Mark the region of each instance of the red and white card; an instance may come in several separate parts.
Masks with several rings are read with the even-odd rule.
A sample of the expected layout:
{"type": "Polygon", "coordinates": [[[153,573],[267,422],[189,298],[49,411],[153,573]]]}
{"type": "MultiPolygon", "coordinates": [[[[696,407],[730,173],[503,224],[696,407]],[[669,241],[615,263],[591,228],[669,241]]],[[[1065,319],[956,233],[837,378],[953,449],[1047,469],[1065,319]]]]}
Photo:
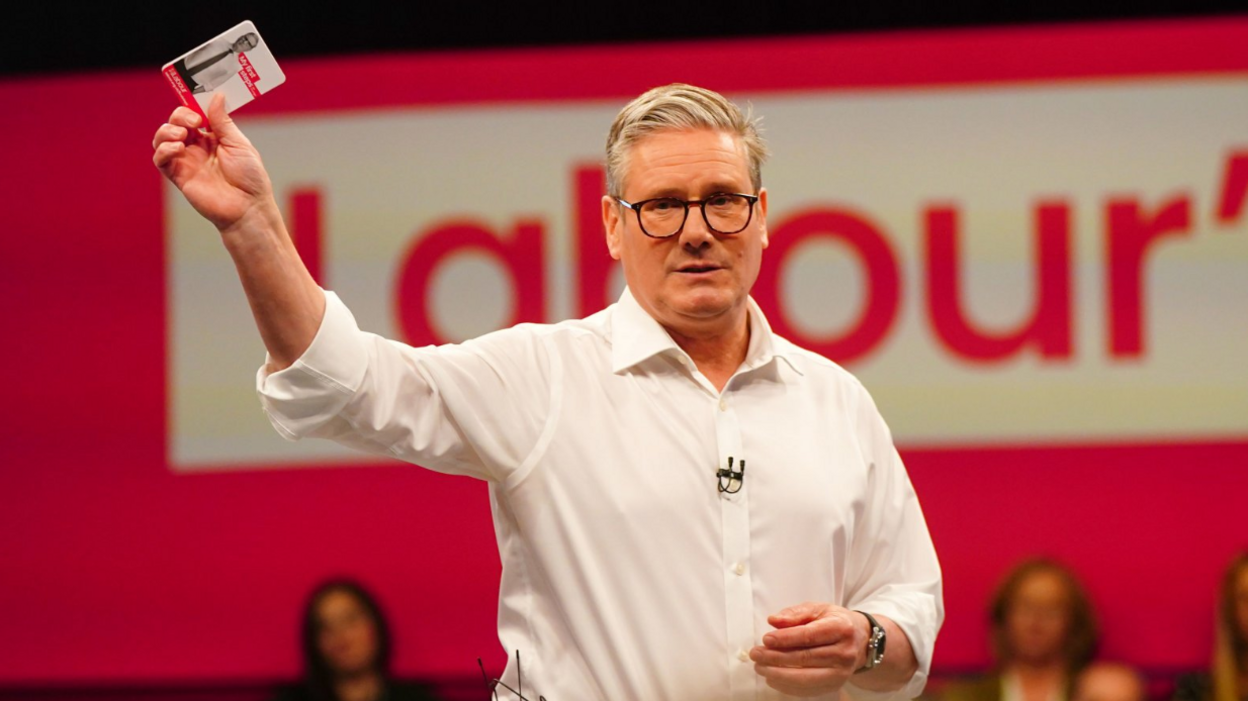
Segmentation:
{"type": "Polygon", "coordinates": [[[252,22],[245,21],[165,65],[162,72],[182,104],[204,115],[215,93],[224,93],[226,112],[232,112],[286,81],[285,76],[252,22]]]}

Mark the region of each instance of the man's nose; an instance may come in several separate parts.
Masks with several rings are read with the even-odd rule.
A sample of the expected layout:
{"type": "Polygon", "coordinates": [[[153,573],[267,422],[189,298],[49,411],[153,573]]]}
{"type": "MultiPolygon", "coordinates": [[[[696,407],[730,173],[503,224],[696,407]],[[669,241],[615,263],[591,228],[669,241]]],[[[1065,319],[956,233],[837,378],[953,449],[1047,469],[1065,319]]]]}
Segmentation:
{"type": "Polygon", "coordinates": [[[693,248],[701,248],[710,244],[715,238],[713,233],[708,227],[701,209],[703,203],[690,203],[685,223],[679,235],[681,244],[693,248]]]}

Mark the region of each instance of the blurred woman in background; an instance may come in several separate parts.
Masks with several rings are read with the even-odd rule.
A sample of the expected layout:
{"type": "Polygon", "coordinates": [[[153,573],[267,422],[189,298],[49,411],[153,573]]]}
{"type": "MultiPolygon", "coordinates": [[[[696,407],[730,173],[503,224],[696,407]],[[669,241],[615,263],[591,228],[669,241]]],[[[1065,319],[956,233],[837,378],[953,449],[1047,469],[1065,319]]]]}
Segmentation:
{"type": "Polygon", "coordinates": [[[1020,564],[1006,576],[991,604],[989,614],[996,665],[993,672],[981,678],[949,684],[942,695],[944,701],[1067,701],[1074,678],[1092,658],[1097,644],[1098,632],[1089,599],[1073,573],[1062,565],[1047,559],[1033,559],[1020,564]]]}
{"type": "Polygon", "coordinates": [[[390,677],[390,633],[386,620],[374,598],[358,583],[348,580],[332,580],[314,589],[304,610],[302,636],[305,676],[301,683],[284,690],[278,697],[279,701],[431,701],[435,698],[421,686],[397,682],[390,677]]]}
{"type": "Polygon", "coordinates": [[[1248,701],[1248,551],[1235,557],[1226,571],[1219,594],[1212,670],[1210,674],[1196,674],[1183,676],[1176,682],[1174,701],[1248,701]]]}

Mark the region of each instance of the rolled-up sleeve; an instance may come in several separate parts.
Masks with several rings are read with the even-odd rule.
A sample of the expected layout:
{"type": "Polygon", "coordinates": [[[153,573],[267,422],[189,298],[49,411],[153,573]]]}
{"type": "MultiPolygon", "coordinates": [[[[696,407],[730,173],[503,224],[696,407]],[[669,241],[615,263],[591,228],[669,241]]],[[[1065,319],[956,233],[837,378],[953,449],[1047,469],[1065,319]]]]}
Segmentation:
{"type": "Polygon", "coordinates": [[[918,663],[918,670],[904,689],[888,694],[852,688],[853,697],[863,700],[917,697],[923,690],[930,670],[936,637],[944,618],[941,570],[917,496],[882,418],[864,389],[859,418],[859,441],[870,468],[870,495],[862,528],[856,530],[851,550],[846,594],[849,608],[886,616],[895,622],[907,636],[918,663]]]}
{"type": "Polygon", "coordinates": [[[464,344],[416,348],[360,330],[352,314],[334,292],[326,292],[325,315],[313,341],[300,358],[283,370],[270,373],[263,365],[256,374],[256,389],[263,407],[276,431],[290,441],[310,437],[329,439],[350,447],[415,463],[438,471],[500,481],[525,460],[542,429],[549,400],[548,364],[541,337],[520,327],[490,334],[464,344]]]}
{"type": "Polygon", "coordinates": [[[327,292],[324,316],[316,336],[300,358],[285,369],[272,373],[268,372],[269,356],[257,373],[256,388],[262,405],[276,431],[285,438],[293,441],[313,434],[340,413],[362,383],[368,362],[367,343],[352,314],[333,292],[327,292]]]}

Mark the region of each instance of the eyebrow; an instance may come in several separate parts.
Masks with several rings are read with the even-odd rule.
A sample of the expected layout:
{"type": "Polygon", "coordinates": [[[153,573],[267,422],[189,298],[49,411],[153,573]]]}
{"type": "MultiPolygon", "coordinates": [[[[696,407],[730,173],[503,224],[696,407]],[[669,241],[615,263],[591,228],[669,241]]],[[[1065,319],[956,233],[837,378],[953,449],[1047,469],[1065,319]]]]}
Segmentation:
{"type": "MultiPolygon", "coordinates": [[[[712,194],[721,193],[729,193],[748,192],[749,188],[742,190],[735,185],[720,181],[715,181],[710,184],[703,190],[703,194],[699,197],[693,199],[700,199],[712,194]]],[[[640,201],[647,199],[666,198],[674,198],[683,199],[687,190],[677,187],[667,187],[651,192],[647,197],[643,197],[640,201]]]]}

